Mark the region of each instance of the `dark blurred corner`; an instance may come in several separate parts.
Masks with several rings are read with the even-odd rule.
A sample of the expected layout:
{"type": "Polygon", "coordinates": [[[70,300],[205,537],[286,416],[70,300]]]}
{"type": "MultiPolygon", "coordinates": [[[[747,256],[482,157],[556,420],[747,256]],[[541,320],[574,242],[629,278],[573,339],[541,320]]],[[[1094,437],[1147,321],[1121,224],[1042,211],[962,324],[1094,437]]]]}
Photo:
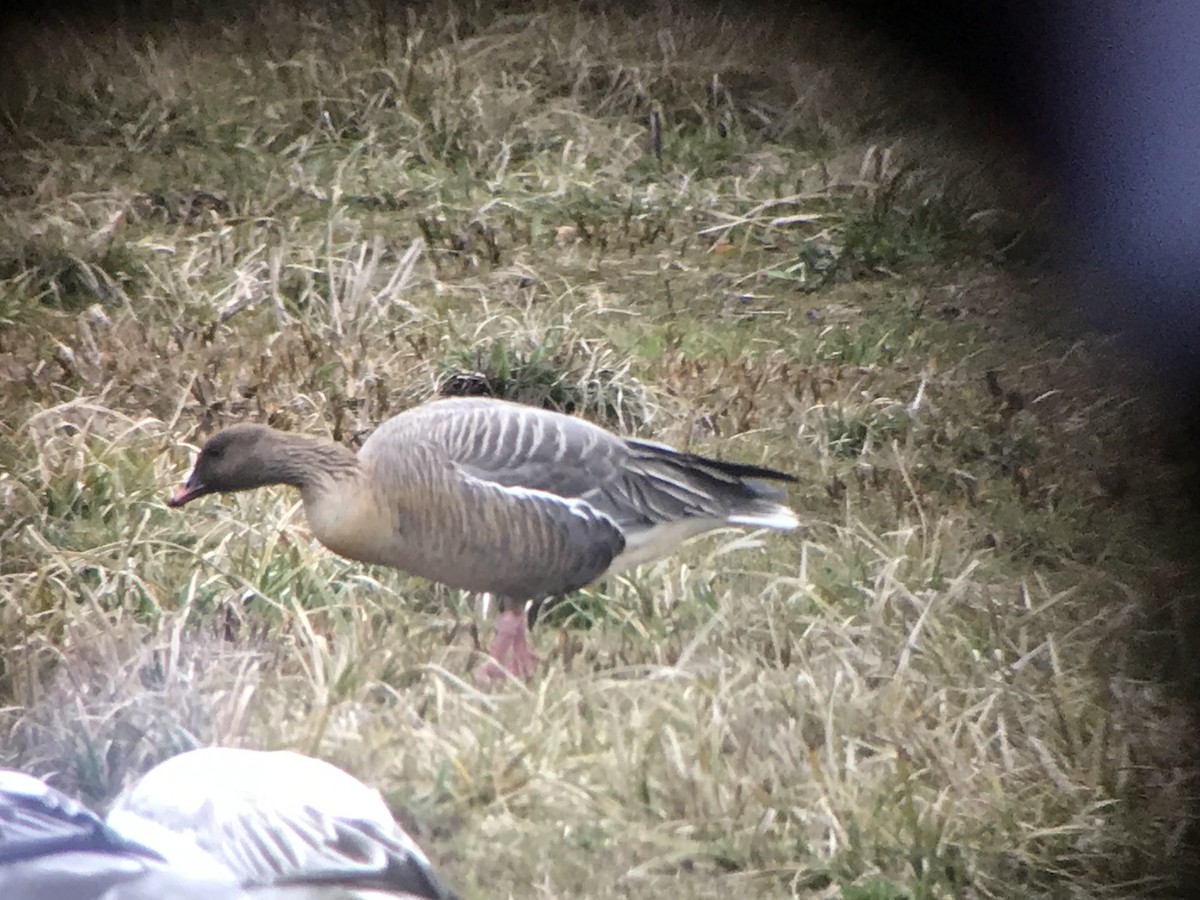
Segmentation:
{"type": "Polygon", "coordinates": [[[1142,4],[1116,0],[1078,0],[902,3],[850,0],[845,7],[867,27],[886,32],[1010,124],[1060,187],[1063,209],[1061,264],[1077,274],[1078,295],[1070,298],[1090,326],[1123,334],[1129,345],[1150,362],[1158,397],[1176,411],[1181,432],[1200,439],[1200,238],[1200,3],[1178,0],[1142,4]]]}
{"type": "MultiPolygon", "coordinates": [[[[1157,456],[1190,509],[1187,520],[1160,524],[1173,533],[1161,547],[1162,583],[1157,595],[1143,597],[1146,620],[1130,630],[1129,640],[1155,669],[1154,657],[1173,657],[1168,693],[1200,719],[1200,608],[1194,584],[1200,545],[1194,523],[1200,508],[1200,229],[1200,1],[1181,0],[1141,3],[1124,0],[1013,0],[909,3],[848,0],[846,6],[866,27],[884,31],[1008,123],[1057,187],[1061,205],[1061,235],[1051,267],[1065,273],[1069,289],[1042,302],[1063,304],[1078,324],[1113,334],[1144,361],[1149,384],[1137,381],[1143,400],[1156,404],[1162,422],[1161,445],[1144,449],[1147,465],[1157,456]],[[1144,640],[1155,629],[1161,640],[1144,640]]],[[[1165,896],[1194,896],[1200,836],[1194,828],[1182,839],[1194,861],[1165,896]]],[[[1109,377],[1122,378],[1122,366],[1115,363],[1109,377]]]]}

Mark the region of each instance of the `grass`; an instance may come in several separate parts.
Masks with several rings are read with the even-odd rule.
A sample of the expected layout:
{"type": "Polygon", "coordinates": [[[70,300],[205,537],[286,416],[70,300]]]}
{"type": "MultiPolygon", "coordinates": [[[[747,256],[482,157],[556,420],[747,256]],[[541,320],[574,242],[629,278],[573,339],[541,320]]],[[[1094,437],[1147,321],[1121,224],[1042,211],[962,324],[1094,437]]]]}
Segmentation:
{"type": "Polygon", "coordinates": [[[1036,261],[1051,246],[1044,200],[1020,155],[984,139],[959,100],[815,6],[799,24],[676,11],[539,4],[342,4],[339,11],[266,2],[239,13],[174,4],[178,20],[22,32],[0,112],[11,142],[0,158],[8,193],[0,221],[0,607],[0,764],[22,766],[99,805],[153,762],[198,743],[294,748],[333,760],[384,790],[464,897],[1047,897],[1167,894],[1186,873],[1198,792],[1191,743],[1188,583],[1182,494],[1151,450],[1167,425],[1126,385],[1134,366],[1096,334],[1047,338],[1031,329],[1036,261]],[[546,665],[534,681],[482,692],[472,682],[481,640],[474,599],[397,572],[346,563],[314,544],[292,493],[280,488],[167,510],[162,497],[208,432],[245,419],[357,443],[389,415],[439,393],[488,393],[570,411],[625,433],[795,472],[803,528],[794,536],[721,533],[564,602],[535,634],[546,665]],[[767,47],[793,62],[764,67],[767,47]]]}

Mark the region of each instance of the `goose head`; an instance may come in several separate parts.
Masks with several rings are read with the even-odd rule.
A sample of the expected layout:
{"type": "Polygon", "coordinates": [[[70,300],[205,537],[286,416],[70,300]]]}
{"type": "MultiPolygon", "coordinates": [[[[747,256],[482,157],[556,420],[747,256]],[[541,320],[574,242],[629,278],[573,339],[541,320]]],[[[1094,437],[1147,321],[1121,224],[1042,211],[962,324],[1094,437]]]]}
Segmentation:
{"type": "Polygon", "coordinates": [[[284,481],[278,459],[281,447],[280,433],[268,427],[259,425],[237,425],[221,431],[205,443],[186,482],[175,489],[166,500],[170,507],[179,507],[197,498],[211,493],[241,491],[284,481]]]}

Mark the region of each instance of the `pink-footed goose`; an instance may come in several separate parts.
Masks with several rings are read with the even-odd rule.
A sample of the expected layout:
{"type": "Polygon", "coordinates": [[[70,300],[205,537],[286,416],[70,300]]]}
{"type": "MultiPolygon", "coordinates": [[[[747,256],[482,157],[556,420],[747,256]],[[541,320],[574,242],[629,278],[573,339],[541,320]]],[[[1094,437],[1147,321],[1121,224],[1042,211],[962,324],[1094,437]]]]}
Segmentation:
{"type": "Polygon", "coordinates": [[[284,483],[299,488],[310,527],[319,541],[336,553],[355,560],[391,566],[453,587],[497,597],[500,614],[491,651],[494,662],[521,676],[531,675],[539,658],[528,648],[526,606],[532,623],[541,603],[585,586],[596,579],[666,555],[686,539],[725,525],[791,530],[799,524],[793,511],[780,503],[784,493],[767,481],[796,481],[793,476],[763,467],[721,461],[681,452],[664,445],[618,436],[576,417],[487,397],[435,400],[397,415],[381,424],[356,453],[329,440],[280,432],[260,425],[237,425],[217,433],[203,446],[188,480],[168,498],[175,508],[206,494],[284,483]]]}
{"type": "Polygon", "coordinates": [[[423,853],[392,817],[379,794],[332,764],[296,753],[207,748],[185,753],[158,765],[119,797],[104,820],[30,775],[0,769],[0,897],[39,900],[309,900],[361,896],[452,900],[456,896],[440,884],[423,853]]]}

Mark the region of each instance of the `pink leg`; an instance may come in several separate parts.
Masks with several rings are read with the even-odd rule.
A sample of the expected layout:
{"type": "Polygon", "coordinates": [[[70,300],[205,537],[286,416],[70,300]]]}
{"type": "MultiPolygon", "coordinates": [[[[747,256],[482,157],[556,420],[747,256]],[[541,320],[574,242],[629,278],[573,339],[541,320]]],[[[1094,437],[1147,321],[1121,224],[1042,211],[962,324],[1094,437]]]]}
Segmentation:
{"type": "Polygon", "coordinates": [[[480,676],[487,680],[502,677],[503,667],[517,677],[527,678],[533,675],[540,660],[528,645],[526,619],[523,611],[507,610],[498,614],[493,642],[490,651],[491,659],[480,669],[480,676]],[[511,660],[505,666],[506,658],[511,656],[511,660]]]}
{"type": "Polygon", "coordinates": [[[525,613],[515,611],[509,614],[515,622],[514,634],[511,639],[511,654],[510,671],[518,677],[529,678],[534,675],[540,662],[540,658],[534,653],[529,644],[525,613]]]}

